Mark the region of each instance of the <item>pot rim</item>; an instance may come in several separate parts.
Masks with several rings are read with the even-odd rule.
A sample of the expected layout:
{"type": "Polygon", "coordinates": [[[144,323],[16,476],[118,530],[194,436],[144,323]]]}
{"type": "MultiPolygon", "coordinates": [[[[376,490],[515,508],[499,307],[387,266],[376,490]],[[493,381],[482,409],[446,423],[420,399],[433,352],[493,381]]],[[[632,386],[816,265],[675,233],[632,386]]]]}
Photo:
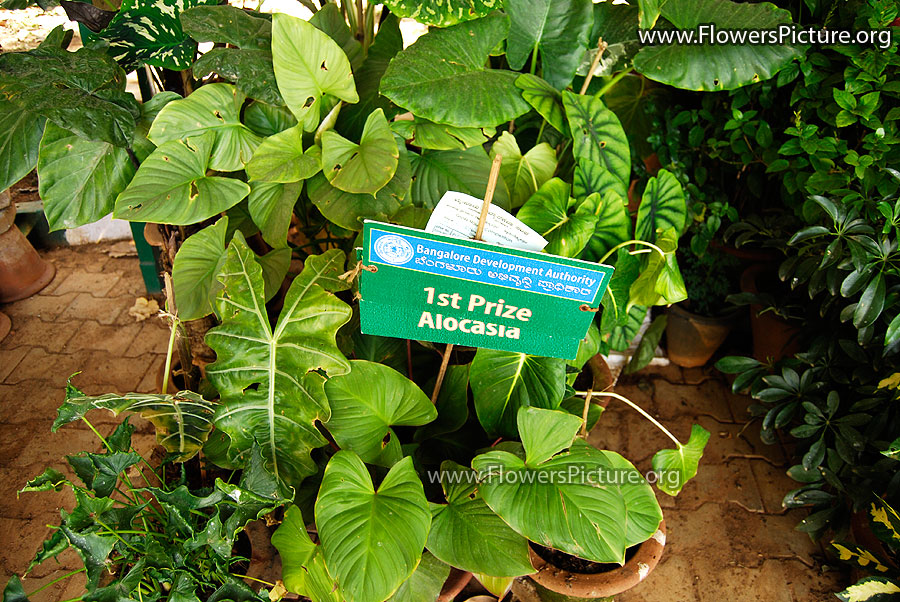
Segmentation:
{"type": "Polygon", "coordinates": [[[634,587],[644,580],[657,565],[660,559],[666,543],[666,526],[663,518],[655,534],[640,545],[636,553],[622,566],[609,571],[592,574],[576,573],[556,567],[536,554],[529,545],[529,553],[532,564],[537,572],[528,576],[542,586],[557,593],[582,598],[600,598],[614,596],[634,587]]]}

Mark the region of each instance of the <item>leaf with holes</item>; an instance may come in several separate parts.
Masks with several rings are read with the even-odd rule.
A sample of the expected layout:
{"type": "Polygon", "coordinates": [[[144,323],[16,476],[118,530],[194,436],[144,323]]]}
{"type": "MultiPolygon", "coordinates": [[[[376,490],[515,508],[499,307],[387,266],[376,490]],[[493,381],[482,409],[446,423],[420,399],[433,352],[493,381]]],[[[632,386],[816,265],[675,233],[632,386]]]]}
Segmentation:
{"type": "Polygon", "coordinates": [[[544,80],[532,74],[522,74],[516,80],[515,84],[521,91],[523,99],[541,115],[548,123],[565,136],[569,136],[570,132],[560,92],[544,80]]]}
{"type": "Polygon", "coordinates": [[[230,438],[230,457],[246,454],[257,441],[270,471],[283,481],[296,482],[317,470],[308,453],[326,442],[316,427],[316,421],[327,421],[330,413],[324,393],[324,373],[333,376],[349,372],[349,364],[335,344],[336,331],[351,318],[350,308],[324,289],[344,270],[345,255],[339,250],[333,250],[307,261],[301,274],[295,278],[287,292],[277,324],[272,329],[265,308],[262,269],[240,234],[236,233],[218,277],[223,286],[216,301],[216,309],[222,323],[208,332],[205,340],[217,354],[217,361],[206,368],[207,376],[221,395],[222,403],[217,410],[214,424],[230,438]]]}
{"type": "Polygon", "coordinates": [[[627,190],[631,175],[630,146],[617,116],[607,108],[599,97],[577,95],[568,91],[563,91],[563,98],[566,114],[573,136],[573,153],[576,159],[591,162],[600,166],[614,178],[616,183],[615,192],[623,199],[627,199],[627,190]]]}
{"type": "Polygon", "coordinates": [[[148,137],[157,147],[169,141],[182,140],[209,132],[215,134],[209,161],[209,168],[218,171],[240,171],[251,158],[262,139],[240,121],[240,112],[246,96],[231,84],[217,83],[205,85],[195,91],[187,98],[170,102],[161,110],[151,126],[148,137]]]}
{"type": "Polygon", "coordinates": [[[20,107],[0,95],[0,190],[5,190],[27,175],[37,164],[39,147],[46,120],[44,117],[20,107]]]}
{"type": "Polygon", "coordinates": [[[39,190],[50,230],[68,229],[94,222],[108,215],[113,209],[117,197],[128,185],[135,173],[135,169],[126,150],[103,141],[86,140],[50,122],[46,127],[41,141],[38,162],[39,190]]]}
{"type": "Polygon", "coordinates": [[[505,9],[510,18],[510,30],[507,42],[507,58],[512,69],[520,70],[533,52],[540,53],[542,77],[556,89],[563,89],[571,83],[588,45],[588,35],[593,24],[593,5],[591,0],[506,0],[505,9]]]}
{"type": "Polygon", "coordinates": [[[594,207],[600,196],[595,194],[580,204],[569,196],[570,186],[558,178],[551,178],[522,206],[516,217],[550,242],[544,250],[548,253],[572,258],[579,254],[591,238],[595,230],[598,218],[594,213],[594,207]]]}
{"type": "Polygon", "coordinates": [[[326,467],[315,507],[316,524],[323,548],[327,567],[336,580],[346,602],[364,602],[387,599],[412,574],[421,557],[431,522],[431,516],[422,485],[414,469],[411,456],[404,458],[392,467],[376,490],[366,466],[354,452],[341,450],[333,456],[326,467]]]}
{"type": "Polygon", "coordinates": [[[349,193],[364,193],[375,194],[391,180],[397,170],[399,154],[398,147],[393,134],[381,109],[376,109],[367,118],[359,144],[348,140],[333,130],[325,131],[321,137],[323,173],[332,186],[349,193]]]}
{"type": "Polygon", "coordinates": [[[492,11],[503,7],[501,0],[389,0],[385,3],[391,11],[401,17],[414,19],[420,23],[442,27],[446,27],[460,22],[467,21],[488,15],[492,11]]]}
{"type": "MultiPolygon", "coordinates": [[[[633,59],[634,69],[648,78],[680,88],[701,91],[728,90],[771,78],[795,59],[803,55],[801,48],[782,43],[758,44],[673,44],[643,46],[633,59]]],[[[717,30],[728,30],[746,32],[751,30],[774,34],[779,27],[791,23],[791,13],[770,3],[738,3],[727,0],[670,0],[658,3],[657,8],[668,21],[680,30],[695,30],[700,24],[710,24],[717,30]]],[[[642,5],[642,21],[647,13],[642,5]]]]}
{"type": "Polygon", "coordinates": [[[649,180],[644,191],[638,210],[635,226],[635,235],[638,239],[656,243],[658,232],[673,229],[679,236],[685,226],[687,211],[686,202],[683,190],[676,177],[663,168],[658,172],[657,176],[649,180]]]}
{"type": "Polygon", "coordinates": [[[223,217],[214,224],[190,236],[184,241],[176,254],[172,271],[173,290],[179,317],[184,320],[192,320],[204,317],[213,312],[213,304],[222,284],[216,278],[225,260],[226,252],[226,238],[228,226],[228,217],[223,217]]]}
{"type": "Polygon", "coordinates": [[[412,111],[415,115],[435,122],[464,127],[489,127],[508,121],[525,113],[530,108],[514,85],[518,74],[511,71],[485,68],[489,54],[506,36],[509,25],[505,16],[498,13],[476,20],[441,29],[433,29],[397,55],[390,64],[381,81],[380,92],[398,105],[412,111]]]}
{"type": "Polygon", "coordinates": [[[657,487],[662,491],[672,496],[677,495],[688,481],[696,475],[701,457],[711,433],[695,423],[692,428],[688,444],[678,444],[677,449],[666,449],[658,451],[653,457],[652,462],[653,470],[662,475],[657,482],[657,487]]]}
{"type": "Polygon", "coordinates": [[[141,221],[180,225],[188,225],[203,221],[234,206],[249,194],[250,188],[247,184],[234,178],[206,175],[215,141],[215,135],[211,130],[201,135],[182,140],[172,140],[161,145],[143,162],[129,185],[117,198],[114,210],[114,217],[131,221],[141,221]]]}
{"type": "Polygon", "coordinates": [[[402,457],[399,440],[393,430],[392,426],[420,426],[433,421],[437,416],[437,412],[429,399],[416,384],[389,366],[363,360],[350,361],[351,369],[348,374],[333,377],[326,382],[325,391],[331,410],[331,418],[325,425],[341,448],[356,452],[366,462],[391,466],[402,457]]]}
{"type": "MultiPolygon", "coordinates": [[[[462,192],[478,198],[484,197],[491,168],[491,160],[480,145],[461,151],[424,151],[420,154],[410,153],[410,161],[413,169],[410,195],[412,203],[417,206],[433,209],[445,193],[450,190],[462,192]]],[[[505,183],[501,178],[497,183],[492,203],[509,210],[509,194],[505,183]]]]}
{"type": "Polygon", "coordinates": [[[514,136],[508,132],[503,132],[491,148],[491,158],[499,154],[503,157],[500,170],[500,174],[507,186],[510,196],[510,203],[512,208],[517,208],[523,204],[547,181],[552,177],[557,165],[556,151],[548,144],[544,143],[537,144],[522,155],[518,144],[514,136]]]}
{"type": "Polygon", "coordinates": [[[520,408],[526,406],[554,409],[559,407],[565,392],[565,361],[560,359],[539,357],[513,352],[478,349],[470,369],[470,384],[473,392],[475,407],[478,419],[490,436],[498,435],[511,438],[517,437],[516,417],[520,408]]]}
{"type": "Polygon", "coordinates": [[[349,61],[341,48],[326,34],[304,20],[277,12],[273,15],[272,36],[272,50],[275,75],[282,97],[305,131],[312,131],[319,125],[322,100],[327,93],[349,103],[356,103],[359,99],[357,94],[349,61]]]}

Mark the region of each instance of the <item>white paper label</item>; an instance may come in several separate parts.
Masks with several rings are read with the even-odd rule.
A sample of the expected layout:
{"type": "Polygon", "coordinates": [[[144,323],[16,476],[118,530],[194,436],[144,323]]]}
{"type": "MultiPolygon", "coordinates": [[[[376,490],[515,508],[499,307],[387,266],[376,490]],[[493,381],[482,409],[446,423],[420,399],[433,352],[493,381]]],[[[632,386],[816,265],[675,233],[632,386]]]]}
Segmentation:
{"type": "MultiPolygon", "coordinates": [[[[469,240],[475,236],[484,200],[456,191],[448,191],[443,196],[433,211],[425,228],[425,232],[469,240]]],[[[509,248],[540,252],[548,243],[542,236],[503,209],[493,204],[489,208],[482,239],[486,242],[509,248]]]]}

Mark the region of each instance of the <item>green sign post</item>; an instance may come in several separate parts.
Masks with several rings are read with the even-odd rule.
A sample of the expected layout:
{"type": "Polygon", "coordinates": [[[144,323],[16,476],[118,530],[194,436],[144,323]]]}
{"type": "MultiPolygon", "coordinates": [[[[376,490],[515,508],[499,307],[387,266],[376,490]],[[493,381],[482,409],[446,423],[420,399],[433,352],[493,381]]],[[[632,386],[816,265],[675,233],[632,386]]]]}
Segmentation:
{"type": "Polygon", "coordinates": [[[363,263],[360,285],[360,319],[363,333],[519,352],[549,357],[573,359],[607,287],[613,270],[610,266],[535,252],[505,248],[483,242],[446,237],[396,225],[367,221],[364,226],[363,263]]]}

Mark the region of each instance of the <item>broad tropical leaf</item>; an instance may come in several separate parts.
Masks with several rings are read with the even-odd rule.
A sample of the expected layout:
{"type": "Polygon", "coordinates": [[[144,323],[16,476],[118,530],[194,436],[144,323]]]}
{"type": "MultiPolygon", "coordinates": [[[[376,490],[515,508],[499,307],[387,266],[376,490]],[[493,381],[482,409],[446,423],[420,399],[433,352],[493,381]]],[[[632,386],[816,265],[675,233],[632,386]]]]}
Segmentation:
{"type": "MultiPolygon", "coordinates": [[[[438,415],[434,421],[417,429],[414,436],[415,440],[419,441],[457,431],[464,425],[468,417],[469,365],[450,365],[447,370],[442,386],[435,404],[438,415]]],[[[398,339],[387,339],[393,341],[398,339]]]]}
{"type": "Polygon", "coordinates": [[[510,30],[507,42],[507,58],[512,69],[520,70],[532,52],[540,52],[543,79],[557,89],[563,89],[571,83],[588,44],[588,35],[593,24],[593,5],[591,0],[506,0],[505,9],[510,18],[510,30]]]}
{"type": "Polygon", "coordinates": [[[363,461],[391,466],[402,457],[399,440],[391,427],[396,426],[417,426],[429,423],[437,417],[437,412],[427,396],[410,380],[395,370],[382,364],[361,360],[350,361],[351,368],[349,373],[331,378],[325,383],[325,391],[331,410],[331,418],[325,425],[341,448],[356,452],[363,461]]]}
{"type": "Polygon", "coordinates": [[[269,137],[297,125],[297,120],[286,107],[273,105],[257,101],[253,101],[244,108],[243,119],[244,124],[260,136],[269,137]]]}
{"type": "Polygon", "coordinates": [[[446,27],[460,22],[467,21],[488,15],[492,10],[502,8],[502,0],[389,0],[385,4],[390,8],[391,12],[401,17],[414,19],[421,23],[442,27],[446,27]]]}
{"type": "Polygon", "coordinates": [[[573,153],[576,159],[595,163],[602,167],[614,177],[617,185],[615,189],[621,199],[627,199],[627,190],[630,179],[631,168],[629,144],[617,116],[607,108],[599,97],[582,96],[564,90],[563,98],[566,114],[573,136],[573,153]]]}
{"type": "Polygon", "coordinates": [[[450,573],[451,567],[437,559],[434,555],[426,551],[412,575],[404,582],[400,586],[387,602],[419,602],[423,600],[437,600],[442,588],[450,573]]]}
{"type": "Polygon", "coordinates": [[[41,141],[38,161],[39,189],[50,230],[68,229],[97,221],[112,212],[117,197],[128,185],[135,173],[135,168],[126,150],[103,141],[89,141],[63,129],[51,122],[46,127],[41,141]]]}
{"type": "Polygon", "coordinates": [[[282,13],[277,13],[273,15],[272,36],[272,50],[275,75],[282,97],[305,131],[313,131],[319,124],[323,97],[327,94],[351,103],[358,102],[358,98],[349,61],[341,48],[326,34],[304,20],[282,13]]]}
{"type": "Polygon", "coordinates": [[[556,151],[547,143],[537,144],[522,155],[518,144],[514,136],[508,132],[503,132],[493,145],[490,153],[492,158],[498,154],[502,155],[503,159],[501,164],[500,173],[509,191],[511,208],[517,208],[523,204],[547,181],[552,177],[557,165],[556,151]]]}
{"type": "Polygon", "coordinates": [[[652,462],[653,469],[662,475],[657,482],[658,489],[672,496],[677,495],[687,481],[696,475],[703,451],[711,433],[695,423],[692,428],[688,444],[679,444],[677,449],[666,449],[658,451],[653,457],[652,462]]]}
{"type": "Polygon", "coordinates": [[[38,114],[25,109],[0,96],[0,190],[5,190],[27,175],[37,164],[39,147],[46,119],[38,114]]]}
{"type": "MultiPolygon", "coordinates": [[[[478,198],[484,198],[491,167],[491,160],[481,146],[475,146],[462,151],[424,151],[420,154],[410,153],[410,162],[412,166],[412,185],[410,191],[410,199],[416,206],[433,209],[445,193],[451,190],[465,193],[478,198]]],[[[499,180],[492,202],[505,209],[510,209],[508,191],[504,180],[499,180]]]]}
{"type": "Polygon", "coordinates": [[[282,561],[282,577],[285,587],[290,591],[309,597],[315,602],[342,602],[339,595],[335,590],[334,579],[328,574],[320,546],[313,543],[306,529],[300,509],[292,505],[286,510],[283,521],[271,538],[272,545],[277,549],[282,561]]]}
{"type": "Polygon", "coordinates": [[[842,602],[888,602],[896,598],[900,591],[900,585],[891,580],[884,577],[865,577],[855,584],[848,587],[844,590],[835,594],[842,602]]]}
{"type": "Polygon", "coordinates": [[[626,207],[615,194],[604,196],[597,194],[596,199],[596,207],[597,223],[593,235],[588,243],[585,258],[594,261],[598,261],[617,245],[627,241],[631,240],[631,220],[626,207]]]}
{"type": "MultiPolygon", "coordinates": [[[[680,88],[701,91],[729,90],[770,78],[796,58],[802,56],[802,49],[786,44],[687,44],[668,43],[659,45],[642,47],[632,61],[636,70],[651,79],[680,88]]],[[[783,25],[792,23],[790,13],[770,3],[739,3],[728,0],[668,0],[664,2],[653,1],[661,14],[678,29],[695,31],[700,24],[711,24],[718,30],[740,31],[745,34],[751,30],[774,30],[783,25]]],[[[643,8],[649,3],[645,0],[641,8],[642,27],[648,27],[642,23],[650,14],[643,8]]]]}
{"type": "Polygon", "coordinates": [[[599,201],[599,195],[594,195],[580,204],[570,197],[570,186],[558,178],[553,178],[544,183],[536,193],[525,203],[517,214],[517,218],[536,231],[549,242],[545,249],[547,253],[569,257],[576,257],[592,237],[597,225],[598,217],[593,212],[599,201]]]}
{"type": "Polygon", "coordinates": [[[439,124],[415,117],[411,120],[396,120],[391,123],[391,129],[410,143],[422,149],[437,150],[461,150],[486,143],[495,133],[495,128],[464,128],[443,124],[439,124]]]}
{"type": "Polygon", "coordinates": [[[266,138],[258,147],[246,167],[247,173],[251,180],[257,180],[269,182],[288,183],[297,182],[312,177],[321,169],[321,149],[317,146],[312,146],[304,152],[302,141],[303,130],[297,125],[266,138]]]}
{"type": "Polygon", "coordinates": [[[85,395],[70,384],[66,392],[66,399],[58,410],[58,415],[51,428],[54,432],[64,425],[81,418],[91,409],[107,409],[117,416],[122,413],[138,413],[157,428],[157,441],[179,461],[184,461],[194,456],[204,444],[212,427],[212,420],[215,404],[190,391],[182,391],[175,394],[149,394],[131,393],[123,395],[109,394],[94,397],[85,395]]]}
{"type": "Polygon", "coordinates": [[[250,193],[250,187],[239,179],[217,176],[207,176],[211,153],[214,147],[216,135],[211,130],[199,135],[183,140],[172,140],[161,145],[143,162],[129,185],[117,198],[114,210],[114,217],[131,221],[145,221],[181,225],[198,223],[226,210],[238,203],[250,193]]]}
{"type": "Polygon", "coordinates": [[[563,411],[551,410],[525,406],[521,408],[518,414],[519,432],[525,452],[525,464],[531,466],[536,466],[548,460],[561,450],[571,447],[578,432],[582,425],[582,420],[576,416],[567,413],[563,411]]]}
{"type": "Polygon", "coordinates": [[[287,247],[287,235],[293,213],[294,206],[299,198],[302,184],[298,182],[288,184],[251,180],[250,185],[251,189],[248,199],[248,209],[254,222],[259,228],[264,240],[275,249],[287,247]]]}
{"type": "Polygon", "coordinates": [[[560,359],[539,357],[513,352],[479,349],[470,367],[470,380],[477,416],[482,425],[489,434],[512,438],[517,437],[517,413],[521,407],[528,406],[550,409],[559,407],[565,392],[565,361],[560,359]]]}
{"type": "Polygon", "coordinates": [[[240,48],[271,49],[272,29],[270,20],[261,16],[257,16],[234,6],[224,5],[200,5],[183,11],[180,19],[185,32],[198,42],[226,43],[240,48]]]}
{"type": "Polygon", "coordinates": [[[350,63],[352,71],[355,73],[365,58],[361,43],[355,37],[337,4],[326,3],[309,19],[309,23],[326,34],[340,46],[350,63]]]}
{"type": "Polygon", "coordinates": [[[442,29],[433,29],[397,55],[390,64],[381,81],[380,92],[398,105],[412,111],[415,115],[435,122],[464,127],[478,127],[495,126],[525,113],[529,108],[515,86],[516,73],[504,70],[485,69],[485,64],[490,53],[506,36],[509,27],[506,16],[495,14],[483,18],[442,29]]]}
{"type": "Polygon", "coordinates": [[[207,375],[221,395],[222,405],[216,410],[215,425],[230,437],[230,457],[238,457],[258,442],[269,470],[283,481],[294,482],[317,470],[308,453],[326,442],[315,426],[315,421],[326,421],[330,413],[324,393],[324,379],[319,370],[332,376],[347,373],[349,364],[335,345],[336,330],[349,320],[351,312],[348,306],[329,293],[322,285],[331,288],[330,281],[343,271],[345,255],[337,249],[308,259],[303,271],[291,284],[276,326],[272,328],[265,312],[262,269],[241,236],[236,233],[218,278],[224,286],[216,301],[216,310],[223,323],[207,333],[207,342],[217,354],[218,360],[207,367],[207,375]]]}
{"type": "Polygon", "coordinates": [[[620,478],[610,486],[618,489],[625,502],[625,514],[624,519],[626,546],[629,547],[640,544],[648,539],[647,533],[654,534],[658,528],[663,517],[660,507],[652,488],[630,462],[617,453],[606,450],[600,450],[606,457],[613,469],[619,471],[624,478],[620,478]]]}
{"type": "Polygon", "coordinates": [[[672,228],[660,233],[657,241],[657,248],[650,253],[645,254],[642,262],[643,266],[637,279],[633,281],[629,290],[629,296],[628,307],[637,306],[667,305],[681,301],[687,298],[687,292],[677,263],[676,254],[678,234],[672,228]]]}
{"type": "Polygon", "coordinates": [[[532,74],[522,74],[516,80],[515,84],[521,91],[523,99],[532,107],[552,126],[561,133],[568,136],[570,132],[560,92],[544,80],[532,74]]]}
{"type": "Polygon", "coordinates": [[[347,602],[366,602],[386,599],[412,574],[421,557],[432,518],[422,485],[413,467],[412,458],[406,457],[392,467],[376,491],[365,464],[351,451],[339,451],[331,459],[326,467],[315,508],[316,524],[323,548],[326,564],[347,602]]]}
{"type": "Polygon", "coordinates": [[[685,226],[687,210],[683,189],[674,175],[663,169],[656,176],[648,181],[639,206],[635,228],[635,236],[639,239],[655,243],[659,231],[673,229],[679,236],[685,226]]]}
{"type": "Polygon", "coordinates": [[[183,242],[176,255],[173,265],[172,276],[175,301],[179,317],[183,320],[199,319],[213,312],[213,305],[222,285],[216,278],[221,269],[226,257],[226,237],[228,229],[228,217],[223,217],[214,224],[190,236],[183,242]]]}
{"type": "Polygon", "coordinates": [[[196,78],[204,78],[214,73],[227,80],[232,82],[245,94],[255,99],[275,105],[280,105],[284,103],[275,81],[272,56],[269,50],[227,48],[214,48],[201,56],[192,66],[192,72],[196,78]]]}
{"type": "Polygon", "coordinates": [[[359,144],[354,143],[332,130],[325,131],[322,136],[322,170],[331,185],[346,192],[375,194],[391,180],[397,170],[399,154],[398,147],[393,134],[381,109],[377,109],[367,118],[359,144]]]}
{"type": "Polygon", "coordinates": [[[158,146],[174,140],[182,140],[209,132],[215,134],[209,162],[209,168],[218,171],[235,171],[243,169],[262,139],[240,121],[240,112],[246,96],[231,84],[217,83],[202,86],[186,98],[171,102],[164,107],[154,121],[148,136],[151,141],[158,146]]]}

